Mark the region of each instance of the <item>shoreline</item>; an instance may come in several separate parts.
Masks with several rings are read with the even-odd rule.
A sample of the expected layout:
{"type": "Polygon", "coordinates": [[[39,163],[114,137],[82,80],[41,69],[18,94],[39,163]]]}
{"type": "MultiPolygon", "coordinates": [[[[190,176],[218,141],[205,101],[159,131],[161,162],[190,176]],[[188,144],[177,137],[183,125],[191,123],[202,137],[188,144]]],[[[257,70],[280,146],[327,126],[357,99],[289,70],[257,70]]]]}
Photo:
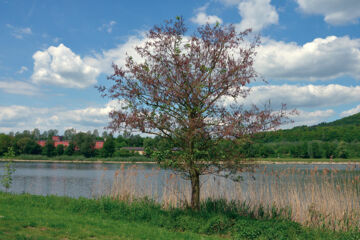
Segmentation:
{"type": "MultiPolygon", "coordinates": [[[[13,159],[0,159],[0,162],[6,162],[10,160],[14,162],[18,162],[49,163],[85,163],[90,164],[88,163],[101,164],[132,164],[130,163],[137,164],[157,164],[157,162],[151,161],[109,161],[93,160],[95,161],[87,160],[50,160],[52,159],[46,160],[35,160],[13,159]]],[[[256,161],[244,162],[244,164],[279,164],[306,164],[323,165],[327,164],[336,165],[353,164],[360,165],[360,161],[345,161],[341,162],[329,161],[308,161],[298,160],[300,161],[293,160],[285,161],[287,160],[281,161],[275,161],[267,160],[269,161],[260,160],[256,161]]]]}

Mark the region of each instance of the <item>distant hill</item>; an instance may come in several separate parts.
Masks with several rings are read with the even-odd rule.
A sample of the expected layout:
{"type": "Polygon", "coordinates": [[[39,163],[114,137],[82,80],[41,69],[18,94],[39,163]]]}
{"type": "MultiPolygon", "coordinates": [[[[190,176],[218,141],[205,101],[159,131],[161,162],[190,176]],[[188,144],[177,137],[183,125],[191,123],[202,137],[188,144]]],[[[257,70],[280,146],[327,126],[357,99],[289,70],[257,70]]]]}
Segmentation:
{"type": "Polygon", "coordinates": [[[360,125],[360,113],[359,113],[352,115],[329,123],[322,123],[316,126],[336,126],[353,125],[360,125]]]}
{"type": "Polygon", "coordinates": [[[360,113],[352,115],[329,123],[323,123],[313,126],[303,126],[295,127],[291,129],[283,130],[279,130],[272,132],[268,132],[260,133],[255,136],[255,142],[261,143],[280,142],[290,142],[307,141],[318,140],[326,142],[335,141],[343,141],[347,142],[360,141],[360,113]]]}

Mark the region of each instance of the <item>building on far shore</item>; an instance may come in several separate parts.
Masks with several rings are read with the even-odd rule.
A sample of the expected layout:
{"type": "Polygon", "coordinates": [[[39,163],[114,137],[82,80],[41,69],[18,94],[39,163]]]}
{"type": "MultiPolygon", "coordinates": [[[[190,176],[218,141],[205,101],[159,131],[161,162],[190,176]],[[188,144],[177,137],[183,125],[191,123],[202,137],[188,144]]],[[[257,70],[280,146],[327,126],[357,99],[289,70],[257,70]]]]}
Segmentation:
{"type": "MultiPolygon", "coordinates": [[[[59,145],[63,145],[64,147],[68,147],[70,143],[71,142],[67,140],[63,140],[63,136],[54,136],[53,135],[52,140],[54,143],[54,147],[57,147],[59,145]]],[[[94,148],[97,149],[102,149],[104,144],[104,141],[96,141],[95,144],[94,148]]],[[[45,146],[47,141],[45,140],[40,140],[36,142],[43,147],[45,146]]]]}
{"type": "Polygon", "coordinates": [[[125,150],[127,150],[131,152],[141,154],[139,155],[144,155],[145,153],[144,147],[123,147],[120,149],[125,150]]]}

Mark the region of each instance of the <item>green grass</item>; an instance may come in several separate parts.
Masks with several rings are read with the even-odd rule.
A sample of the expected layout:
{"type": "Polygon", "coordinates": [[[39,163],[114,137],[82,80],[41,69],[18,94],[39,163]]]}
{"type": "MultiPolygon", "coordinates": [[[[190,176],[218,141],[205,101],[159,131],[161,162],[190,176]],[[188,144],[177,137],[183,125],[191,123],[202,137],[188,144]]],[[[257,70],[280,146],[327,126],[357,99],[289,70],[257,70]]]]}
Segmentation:
{"type": "Polygon", "coordinates": [[[4,240],[9,239],[260,239],[264,240],[277,239],[281,240],[290,239],[324,239],[329,240],[336,239],[351,240],[360,239],[360,233],[343,232],[339,233],[322,230],[305,228],[296,223],[287,220],[275,218],[270,219],[266,216],[260,220],[251,219],[251,214],[238,205],[219,201],[209,201],[202,203],[201,211],[195,212],[189,209],[172,209],[164,210],[157,204],[148,200],[141,200],[130,203],[116,201],[106,198],[95,200],[81,198],[79,199],[51,196],[44,197],[25,194],[19,195],[0,193],[0,233],[0,239],[4,240]]]}
{"type": "Polygon", "coordinates": [[[88,212],[84,208],[80,211],[81,205],[85,200],[74,200],[66,198],[56,197],[44,197],[25,195],[21,195],[17,196],[8,194],[0,194],[0,232],[0,239],[4,240],[9,239],[110,239],[209,239],[220,239],[219,237],[213,236],[206,236],[189,232],[177,232],[149,224],[143,221],[129,221],[125,218],[115,219],[110,216],[103,215],[100,211],[96,212],[92,211],[88,212]]]}

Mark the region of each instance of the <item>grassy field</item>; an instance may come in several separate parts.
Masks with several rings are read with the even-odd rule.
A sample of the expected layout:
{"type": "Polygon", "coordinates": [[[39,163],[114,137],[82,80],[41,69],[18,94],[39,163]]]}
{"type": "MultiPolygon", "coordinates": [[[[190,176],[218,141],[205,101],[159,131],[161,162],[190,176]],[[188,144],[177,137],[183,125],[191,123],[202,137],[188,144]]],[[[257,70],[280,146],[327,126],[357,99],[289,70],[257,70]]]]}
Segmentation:
{"type": "Polygon", "coordinates": [[[209,201],[203,203],[199,212],[195,212],[188,209],[164,209],[159,205],[147,200],[131,202],[133,203],[115,201],[108,198],[96,200],[86,199],[74,199],[63,197],[48,196],[46,197],[23,194],[19,195],[0,193],[0,239],[4,240],[9,239],[263,239],[283,239],[341,239],[345,240],[360,239],[360,233],[323,231],[318,229],[305,228],[294,222],[275,218],[269,219],[264,215],[264,219],[258,220],[251,218],[251,213],[246,213],[236,206],[219,201],[209,201]]]}

